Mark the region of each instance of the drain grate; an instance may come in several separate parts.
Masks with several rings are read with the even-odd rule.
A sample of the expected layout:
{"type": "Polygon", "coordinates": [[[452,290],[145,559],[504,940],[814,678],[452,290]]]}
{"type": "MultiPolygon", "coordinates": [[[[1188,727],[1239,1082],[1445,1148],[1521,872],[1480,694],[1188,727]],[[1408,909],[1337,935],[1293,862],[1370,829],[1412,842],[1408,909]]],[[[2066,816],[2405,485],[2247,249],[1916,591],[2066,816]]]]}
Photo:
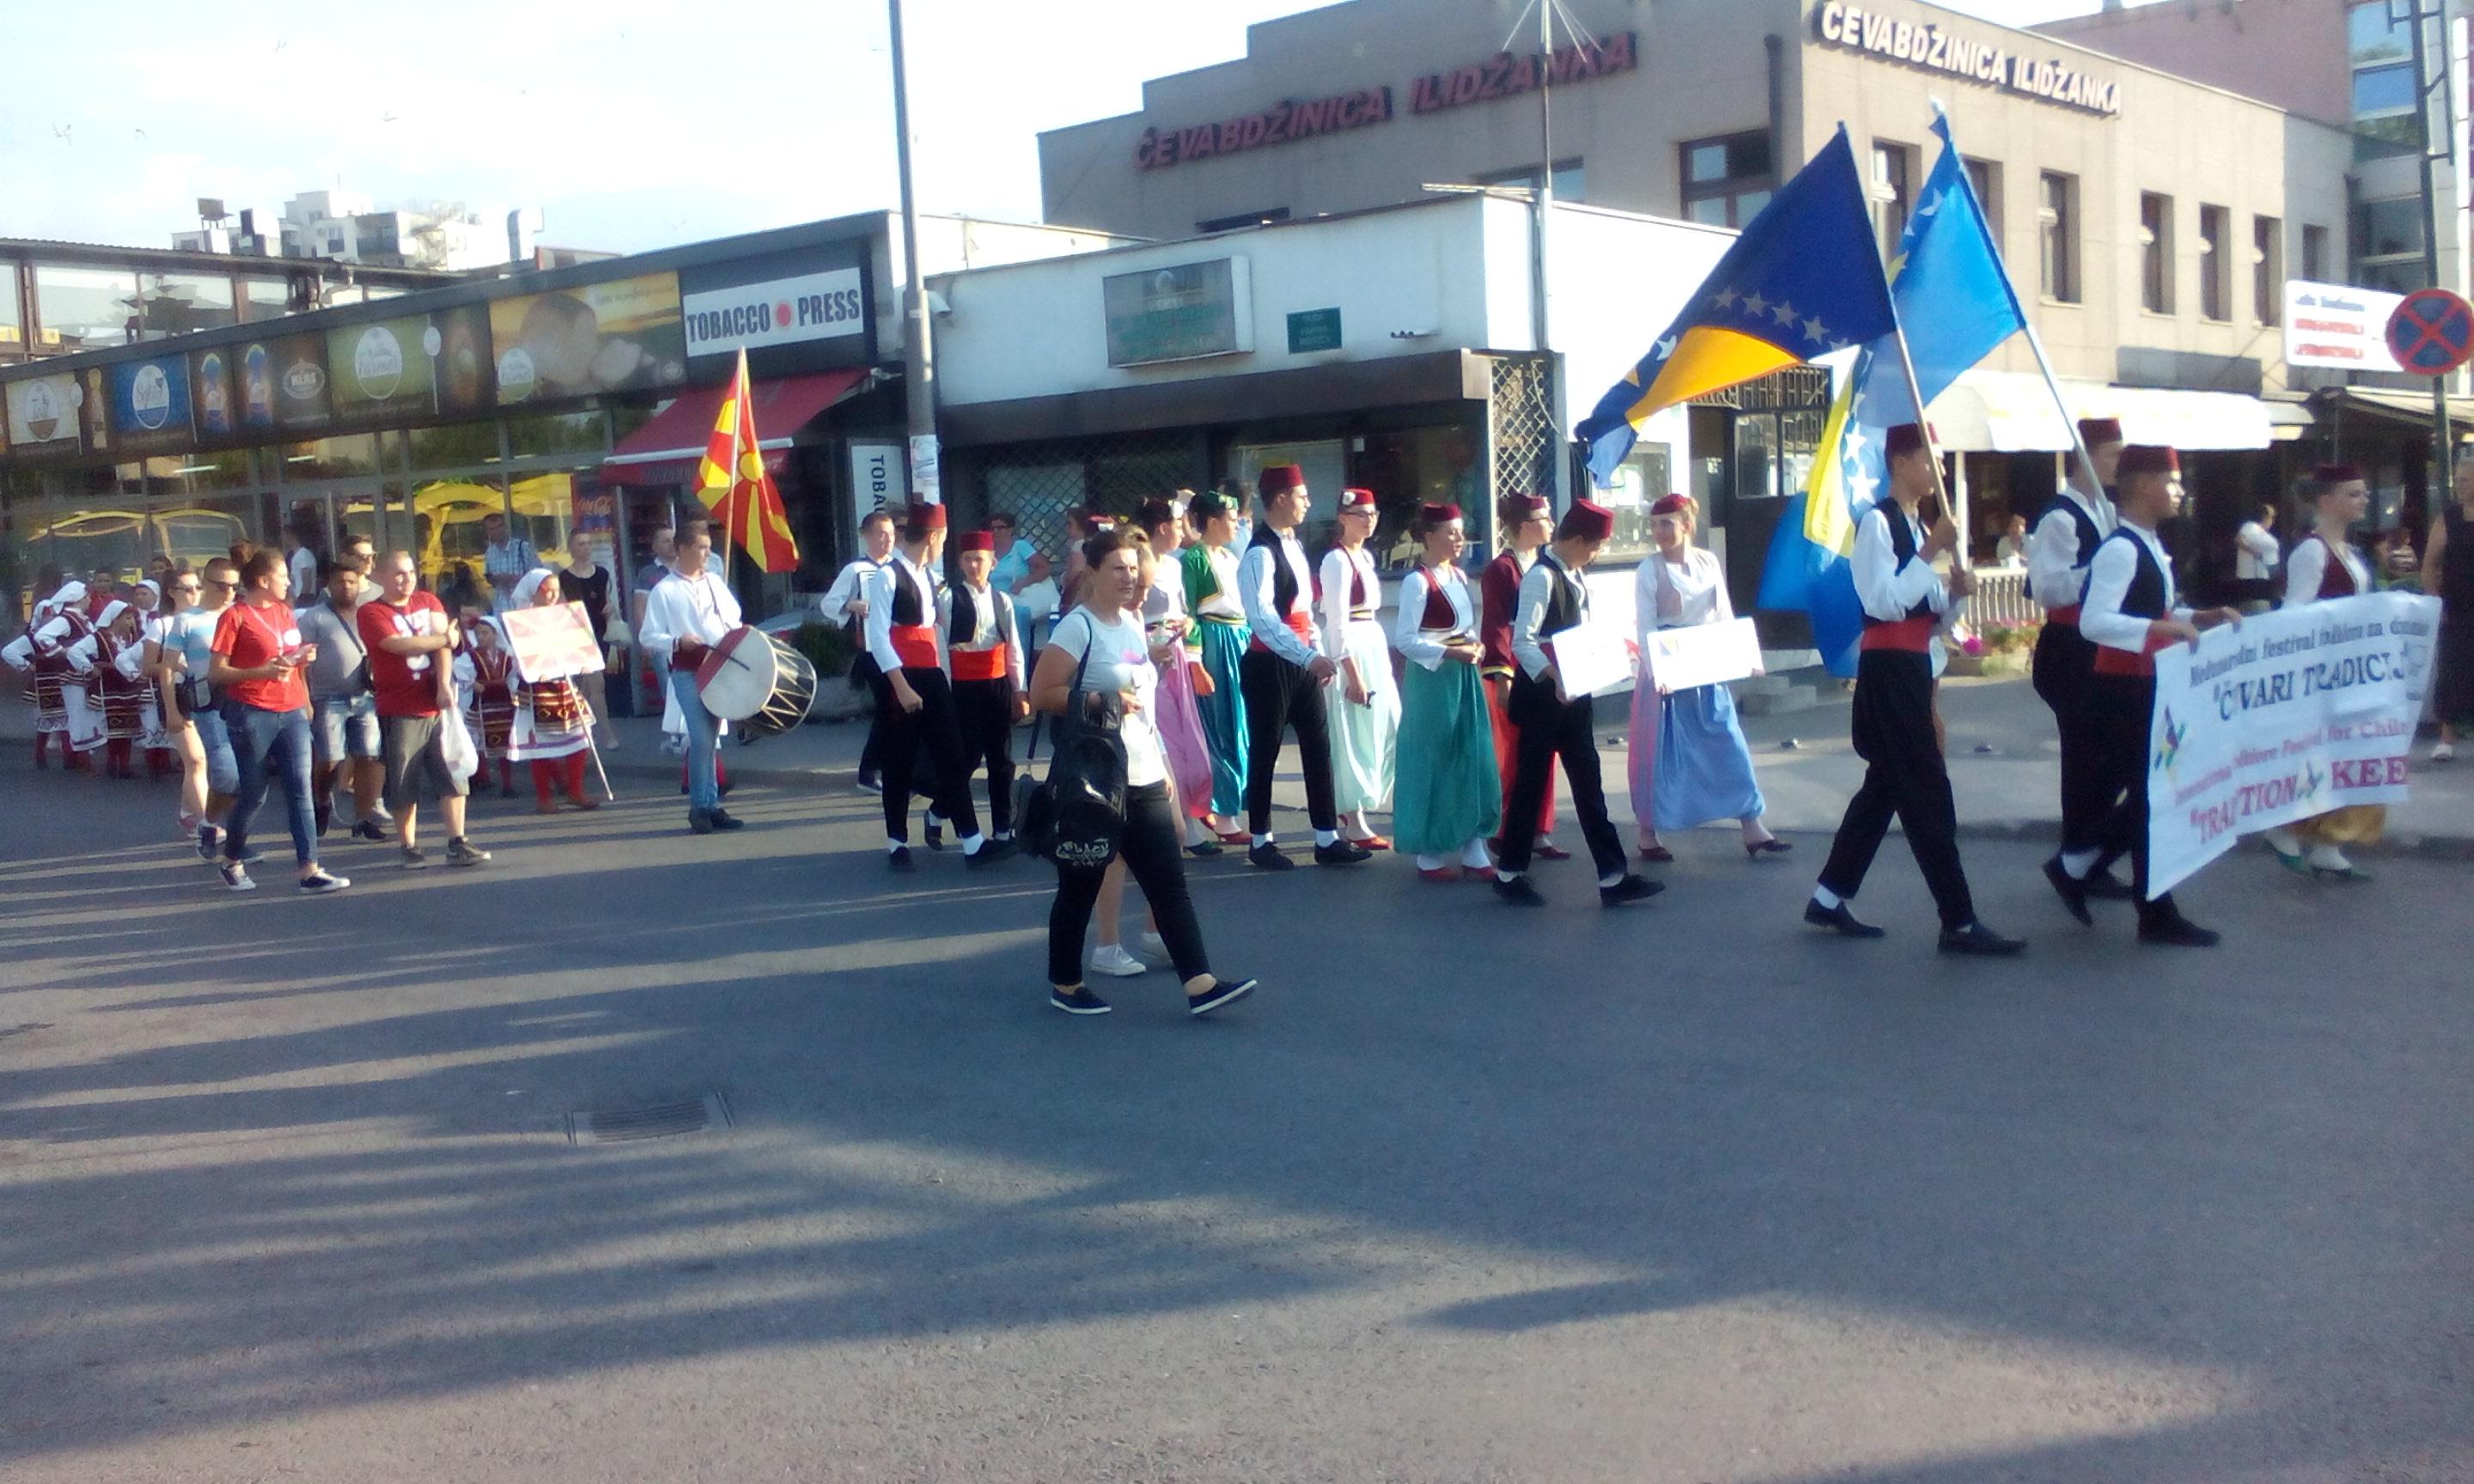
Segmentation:
{"type": "Polygon", "coordinates": [[[725,1100],[718,1092],[709,1092],[692,1099],[606,1110],[570,1112],[566,1119],[570,1142],[577,1145],[629,1142],[731,1128],[734,1122],[725,1100]]]}

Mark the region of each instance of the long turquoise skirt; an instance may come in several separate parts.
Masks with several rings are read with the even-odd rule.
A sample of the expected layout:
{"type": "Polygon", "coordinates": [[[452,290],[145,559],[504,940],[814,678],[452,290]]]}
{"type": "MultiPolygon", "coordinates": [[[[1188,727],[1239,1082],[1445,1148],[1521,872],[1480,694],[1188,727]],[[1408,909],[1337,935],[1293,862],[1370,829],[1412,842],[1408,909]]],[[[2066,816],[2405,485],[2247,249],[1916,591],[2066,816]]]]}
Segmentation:
{"type": "Polygon", "coordinates": [[[1495,835],[1501,818],[1501,788],[1485,693],[1475,666],[1446,661],[1433,672],[1418,664],[1408,665],[1402,687],[1402,712],[1396,754],[1393,825],[1395,848],[1403,854],[1458,855],[1468,840],[1495,835]]]}

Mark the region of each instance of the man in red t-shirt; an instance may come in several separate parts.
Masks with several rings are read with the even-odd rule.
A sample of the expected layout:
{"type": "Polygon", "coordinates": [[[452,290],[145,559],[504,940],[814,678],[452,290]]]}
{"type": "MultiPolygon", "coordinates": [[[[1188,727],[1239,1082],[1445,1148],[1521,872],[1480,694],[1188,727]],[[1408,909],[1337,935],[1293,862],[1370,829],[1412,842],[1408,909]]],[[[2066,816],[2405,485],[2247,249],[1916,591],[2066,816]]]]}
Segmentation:
{"type": "Polygon", "coordinates": [[[220,871],[227,889],[245,892],[255,888],[246,870],[246,836],[272,782],[282,782],[302,890],[312,895],[337,892],[351,885],[347,878],[325,873],[318,864],[310,773],[311,746],[305,669],[315,657],[315,645],[303,645],[289,597],[289,570],[280,555],[259,551],[240,566],[241,597],[221,613],[211,643],[208,679],[221,695],[238,772],[237,795],[228,822],[220,871]]]}
{"type": "Polygon", "coordinates": [[[451,667],[457,636],[442,604],[434,595],[418,589],[418,568],[410,553],[398,550],[379,562],[380,597],[361,605],[355,620],[369,662],[382,735],[385,802],[396,814],[403,866],[416,869],[427,863],[417,843],[418,808],[424,779],[438,802],[449,835],[446,857],[449,865],[470,867],[490,859],[488,852],[473,848],[465,838],[467,783],[447,764],[444,726],[461,726],[460,714],[441,718],[453,703],[451,667]]]}

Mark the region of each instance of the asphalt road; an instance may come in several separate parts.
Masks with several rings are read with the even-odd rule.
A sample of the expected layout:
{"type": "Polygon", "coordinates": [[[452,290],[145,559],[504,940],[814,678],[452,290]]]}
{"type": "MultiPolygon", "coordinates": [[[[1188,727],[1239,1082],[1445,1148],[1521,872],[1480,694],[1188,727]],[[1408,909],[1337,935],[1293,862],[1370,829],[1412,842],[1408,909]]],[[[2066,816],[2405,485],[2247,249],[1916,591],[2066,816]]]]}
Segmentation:
{"type": "Polygon", "coordinates": [[[1979,1481],[2454,1481],[2474,1478],[2474,1246],[2464,867],[2397,858],[2373,888],[2312,887],[2255,856],[2221,861],[2182,896],[2229,943],[2212,954],[2138,949],[2123,912],[2091,934],[2061,917],[2023,843],[1967,844],[1986,917],[2035,941],[2015,965],[1939,960],[1922,885],[1894,839],[1859,906],[1894,932],[1872,945],[1813,937],[1794,921],[1822,842],[1782,864],[1748,866],[1723,835],[1694,837],[1658,901],[1601,913],[1581,864],[1540,868],[1549,911],[1498,909],[1480,888],[1421,886],[1400,862],[1270,877],[1223,862],[1195,874],[1218,965],[1266,981],[1222,1019],[1187,1021],[1168,975],[1104,986],[1120,1013],[1078,1021],[1045,1009],[1039,952],[1049,878],[1028,862],[969,877],[950,856],[896,881],[871,850],[873,800],[741,790],[742,835],[691,838],[667,797],[549,821],[489,806],[486,872],[399,874],[370,846],[331,852],[359,884],[343,897],[228,896],[161,834],[164,796],[138,785],[36,778],[13,749],[0,768],[0,1472],[10,1484],[209,1481],[1237,1480],[1979,1481]],[[714,1093],[736,1126],[624,1145],[570,1145],[568,1117],[714,1093]]]}

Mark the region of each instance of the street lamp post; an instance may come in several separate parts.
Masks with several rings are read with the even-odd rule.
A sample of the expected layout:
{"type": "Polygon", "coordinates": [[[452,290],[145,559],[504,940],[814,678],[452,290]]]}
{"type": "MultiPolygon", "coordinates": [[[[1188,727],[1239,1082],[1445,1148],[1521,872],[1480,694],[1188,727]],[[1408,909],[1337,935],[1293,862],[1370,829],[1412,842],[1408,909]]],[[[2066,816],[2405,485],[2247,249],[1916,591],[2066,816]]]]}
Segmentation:
{"type": "Polygon", "coordinates": [[[904,39],[902,0],[887,0],[900,212],[903,233],[905,394],[910,440],[910,493],[934,503],[941,502],[940,460],[937,443],[934,348],[917,248],[917,228],[907,91],[907,61],[904,39]]]}

